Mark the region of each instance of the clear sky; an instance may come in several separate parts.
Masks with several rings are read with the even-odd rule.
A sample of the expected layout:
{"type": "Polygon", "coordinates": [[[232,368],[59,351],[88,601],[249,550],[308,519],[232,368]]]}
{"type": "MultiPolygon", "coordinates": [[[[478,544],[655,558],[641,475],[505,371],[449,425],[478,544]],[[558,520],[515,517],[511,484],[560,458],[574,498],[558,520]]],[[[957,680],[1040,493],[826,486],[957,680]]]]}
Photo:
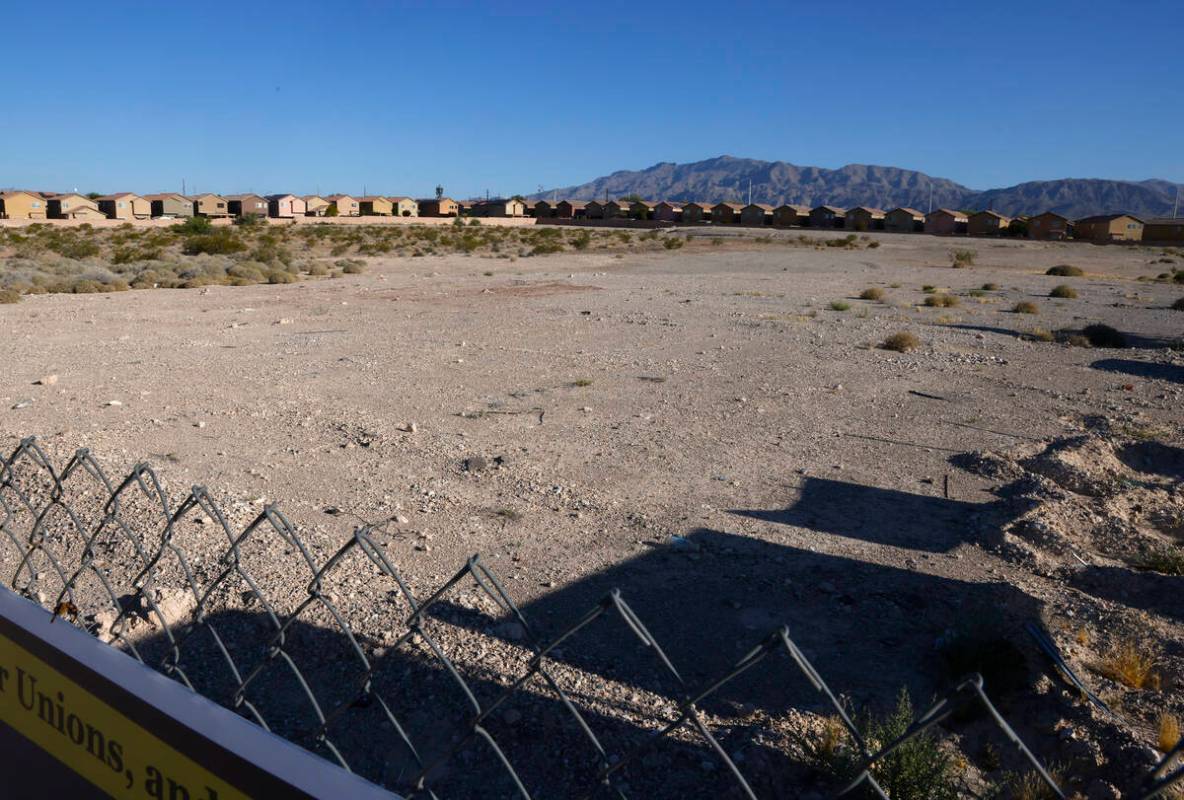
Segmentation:
{"type": "Polygon", "coordinates": [[[7,69],[0,95],[0,185],[52,190],[122,191],[201,190],[428,194],[440,182],[451,195],[527,193],[665,161],[685,162],[726,154],[827,167],[866,162],[916,169],[982,189],[1060,176],[1184,180],[1184,1],[1108,2],[1045,0],[986,3],[787,0],[553,3],[541,0],[484,3],[268,0],[249,2],[56,0],[52,3],[6,3],[0,21],[7,69]]]}

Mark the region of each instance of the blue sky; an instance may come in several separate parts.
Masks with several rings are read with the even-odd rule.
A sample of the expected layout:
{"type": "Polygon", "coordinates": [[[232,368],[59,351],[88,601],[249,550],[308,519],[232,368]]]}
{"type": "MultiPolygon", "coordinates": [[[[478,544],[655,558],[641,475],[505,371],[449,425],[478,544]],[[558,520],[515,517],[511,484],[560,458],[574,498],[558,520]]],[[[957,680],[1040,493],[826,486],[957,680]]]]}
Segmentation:
{"type": "Polygon", "coordinates": [[[987,3],[791,2],[550,2],[422,3],[333,1],[233,2],[64,2],[5,4],[2,39],[10,70],[28,69],[0,92],[0,186],[108,191],[180,190],[247,191],[429,193],[438,182],[452,195],[520,192],[578,183],[612,171],[727,154],[827,167],[866,162],[916,169],[984,189],[1030,180],[1076,177],[1184,180],[1184,84],[1180,69],[1184,6],[1181,1],[1096,3],[1089,0],[987,3]]]}

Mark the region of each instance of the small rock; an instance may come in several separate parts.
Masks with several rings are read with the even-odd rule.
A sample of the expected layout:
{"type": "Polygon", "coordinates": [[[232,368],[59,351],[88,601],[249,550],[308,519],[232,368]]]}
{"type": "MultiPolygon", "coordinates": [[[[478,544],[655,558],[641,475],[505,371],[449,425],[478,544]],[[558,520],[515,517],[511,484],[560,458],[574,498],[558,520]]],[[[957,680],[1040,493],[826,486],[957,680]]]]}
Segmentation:
{"type": "Polygon", "coordinates": [[[409,519],[403,515],[395,515],[394,520],[397,524],[404,525],[409,523],[409,519]]]}
{"type": "Polygon", "coordinates": [[[293,320],[290,318],[281,318],[274,324],[279,325],[288,325],[293,323],[293,320]]]}
{"type": "Polygon", "coordinates": [[[23,409],[29,407],[33,405],[33,400],[22,400],[13,405],[12,408],[14,410],[18,410],[23,409]]]}
{"type": "Polygon", "coordinates": [[[59,375],[53,374],[41,378],[35,382],[35,385],[49,386],[56,385],[59,379],[59,375]]]}
{"type": "Polygon", "coordinates": [[[194,426],[200,429],[204,429],[206,427],[206,423],[203,421],[199,421],[194,424],[194,426]]]}
{"type": "Polygon", "coordinates": [[[106,403],[106,406],[111,407],[119,407],[123,405],[122,401],[116,400],[111,400],[106,403]]]}
{"type": "Polygon", "coordinates": [[[464,470],[470,472],[480,472],[488,469],[488,463],[486,459],[480,456],[473,456],[464,460],[463,465],[464,470]]]}
{"type": "Polygon", "coordinates": [[[403,425],[400,429],[404,432],[409,433],[416,433],[418,430],[418,425],[414,422],[408,422],[403,425]]]}

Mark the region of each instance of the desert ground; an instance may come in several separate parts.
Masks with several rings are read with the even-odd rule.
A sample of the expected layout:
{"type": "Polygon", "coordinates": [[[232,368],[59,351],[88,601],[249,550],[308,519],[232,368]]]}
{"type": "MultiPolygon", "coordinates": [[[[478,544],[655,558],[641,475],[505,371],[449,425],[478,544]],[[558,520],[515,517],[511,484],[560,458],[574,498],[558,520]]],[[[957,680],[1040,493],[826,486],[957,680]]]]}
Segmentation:
{"type": "MultiPolygon", "coordinates": [[[[985,671],[985,690],[1041,760],[1058,768],[1067,790],[1093,798],[1125,796],[1154,763],[1165,717],[1184,715],[1184,577],[1147,566],[1150,555],[1176,554],[1184,528],[1183,312],[1170,308],[1184,292],[1169,276],[1184,257],[1158,248],[869,234],[847,247],[820,246],[836,232],[713,233],[667,229],[687,246],[497,257],[358,255],[365,271],[292,283],[29,296],[0,310],[0,445],[6,454],[32,434],[59,465],[84,446],[113,478],[148,460],[174,497],[204,485],[240,526],[275,503],[322,558],[365,522],[416,595],[424,599],[478,553],[547,641],[617,588],[692,688],[721,673],[781,624],[854,712],[885,713],[906,687],[917,711],[951,685],[962,665],[985,671]],[[1028,622],[1047,630],[1072,670],[1115,712],[1110,717],[1061,678],[1026,630],[1028,622]],[[1108,666],[1131,648],[1150,661],[1140,689],[1123,683],[1108,666]],[[1078,333],[1093,323],[1124,333],[1127,347],[1088,346],[1078,333]],[[901,331],[917,336],[917,348],[898,353],[879,345],[901,331]],[[1045,270],[1068,263],[1086,274],[1054,278],[1045,270]],[[952,267],[952,250],[973,249],[968,265],[952,267]],[[1060,283],[1078,296],[1049,298],[1060,283]]],[[[831,713],[786,656],[772,657],[701,704],[706,721],[760,797],[830,797],[835,784],[808,751],[831,713]]],[[[603,618],[549,655],[610,754],[626,751],[669,718],[680,693],[620,621],[603,618]]],[[[561,725],[565,714],[537,685],[487,723],[536,797],[576,796],[595,753],[561,725]]],[[[468,587],[435,621],[459,668],[491,691],[526,663],[520,636],[468,587]]],[[[635,797],[742,796],[700,736],[681,731],[613,777],[635,797]]],[[[396,688],[412,739],[445,745],[447,687],[442,671],[394,652],[384,614],[351,616],[373,657],[408,676],[396,688]]],[[[968,715],[939,729],[963,796],[985,796],[989,784],[1014,797],[1027,769],[1014,748],[981,717],[968,715]]],[[[495,758],[475,744],[431,776],[442,796],[515,796],[495,758]]],[[[409,795],[407,762],[387,740],[356,760],[361,773],[409,795]]],[[[221,529],[199,515],[179,522],[177,541],[211,565],[227,543],[221,529]]],[[[300,598],[310,575],[275,564],[265,571],[277,596],[300,598]]],[[[4,581],[17,569],[14,546],[0,549],[4,581]]],[[[218,612],[247,615],[231,596],[218,612]]],[[[377,728],[353,738],[383,742],[377,728]]]]}

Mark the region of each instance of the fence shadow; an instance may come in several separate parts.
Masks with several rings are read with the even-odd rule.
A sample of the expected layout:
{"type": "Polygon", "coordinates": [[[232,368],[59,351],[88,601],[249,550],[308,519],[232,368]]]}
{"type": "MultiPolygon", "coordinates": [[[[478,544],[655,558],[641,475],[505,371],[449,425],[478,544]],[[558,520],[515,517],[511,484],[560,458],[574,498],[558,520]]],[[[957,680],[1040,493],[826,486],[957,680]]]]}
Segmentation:
{"type": "Polygon", "coordinates": [[[1166,364],[1140,361],[1132,359],[1108,358],[1095,361],[1089,365],[1094,369],[1147,379],[1162,380],[1175,383],[1184,383],[1184,366],[1173,364],[1166,364]]]}

